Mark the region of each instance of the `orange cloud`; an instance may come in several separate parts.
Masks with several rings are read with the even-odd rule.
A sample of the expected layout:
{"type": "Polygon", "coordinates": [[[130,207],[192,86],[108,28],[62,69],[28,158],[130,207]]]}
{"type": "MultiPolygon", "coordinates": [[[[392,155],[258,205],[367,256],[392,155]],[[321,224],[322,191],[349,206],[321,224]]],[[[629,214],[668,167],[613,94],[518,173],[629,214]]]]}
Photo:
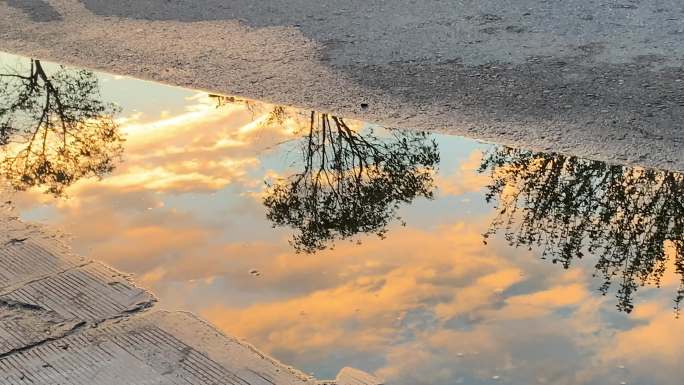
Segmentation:
{"type": "MultiPolygon", "coordinates": [[[[575,268],[565,271],[539,260],[527,251],[507,248],[495,239],[483,248],[481,235],[488,223],[488,218],[468,218],[468,223],[455,222],[439,226],[393,228],[384,241],[373,236],[361,237],[361,245],[341,242],[335,248],[312,255],[294,253],[288,244],[286,231],[277,230],[263,234],[263,211],[253,197],[258,197],[264,174],[268,172],[258,156],[281,142],[297,137],[295,119],[280,127],[263,124],[266,111],[242,105],[216,109],[201,94],[190,101],[194,104],[181,113],[167,112],[154,119],[132,116],[121,122],[128,136],[126,160],[109,179],[99,182],[84,179],[71,188],[70,199],[57,201],[30,193],[20,196],[22,207],[51,202],[59,220],[89,254],[130,273],[161,295],[163,303],[197,312],[230,334],[235,334],[272,353],[293,352],[293,364],[320,363],[325,357],[348,351],[360,360],[373,357],[378,374],[396,384],[467,382],[466,376],[489,382],[495,375],[511,383],[590,384],[605,374],[591,365],[597,362],[638,366],[645,361],[667,373],[676,372],[684,352],[673,340],[682,327],[664,306],[649,302],[637,305],[630,327],[619,331],[600,312],[607,300],[592,293],[585,269],[575,268]],[[210,215],[166,206],[168,199],[188,196],[210,215]],[[212,192],[224,192],[232,206],[224,211],[200,205],[212,192]],[[243,240],[233,234],[239,230],[250,236],[243,240]],[[239,192],[226,193],[233,186],[239,192]]],[[[438,186],[445,195],[479,191],[488,178],[475,172],[483,154],[475,152],[452,173],[438,178],[438,186]]],[[[673,285],[677,283],[669,275],[663,283],[673,285]]],[[[436,214],[426,210],[424,217],[436,214]]]]}
{"type": "Polygon", "coordinates": [[[504,260],[490,253],[494,250],[482,251],[480,234],[466,225],[443,227],[434,233],[407,228],[392,232],[385,241],[371,238],[358,245],[339,245],[335,251],[327,251],[314,256],[289,253],[278,254],[272,264],[264,266],[261,279],[283,279],[289,274],[320,283],[320,287],[280,300],[241,308],[219,303],[202,310],[202,315],[226,331],[244,337],[258,345],[272,350],[284,346],[294,350],[306,350],[381,346],[393,340],[400,331],[403,320],[407,313],[418,310],[431,313],[440,318],[455,316],[454,308],[463,312],[478,306],[487,306],[492,296],[520,280],[520,273],[504,260]],[[351,330],[344,326],[351,323],[359,325],[351,330]]]}
{"type": "Polygon", "coordinates": [[[481,190],[486,185],[489,180],[489,175],[478,173],[477,171],[482,161],[483,153],[478,150],[471,152],[467,160],[459,164],[458,168],[452,173],[448,175],[441,175],[436,178],[436,185],[440,194],[451,195],[461,195],[470,192],[475,192],[481,190]]]}

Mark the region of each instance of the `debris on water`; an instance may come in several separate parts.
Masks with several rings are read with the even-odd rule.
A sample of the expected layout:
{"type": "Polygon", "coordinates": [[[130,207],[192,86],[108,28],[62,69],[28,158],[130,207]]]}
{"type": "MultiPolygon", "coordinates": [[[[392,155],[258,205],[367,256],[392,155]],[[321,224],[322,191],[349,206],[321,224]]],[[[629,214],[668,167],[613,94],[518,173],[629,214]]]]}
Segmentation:
{"type": "Polygon", "coordinates": [[[255,269],[251,269],[249,272],[252,276],[256,277],[260,277],[261,276],[261,272],[260,271],[255,269]]]}
{"type": "Polygon", "coordinates": [[[496,375],[492,376],[492,379],[495,380],[499,380],[500,378],[500,376],[496,375]]]}

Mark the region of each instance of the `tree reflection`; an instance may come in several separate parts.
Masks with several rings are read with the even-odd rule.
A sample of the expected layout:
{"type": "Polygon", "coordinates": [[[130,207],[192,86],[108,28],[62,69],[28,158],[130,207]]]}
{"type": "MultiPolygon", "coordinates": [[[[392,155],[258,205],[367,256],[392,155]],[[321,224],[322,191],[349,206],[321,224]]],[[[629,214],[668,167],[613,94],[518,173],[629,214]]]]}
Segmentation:
{"type": "MultiPolygon", "coordinates": [[[[371,130],[360,132],[349,127],[343,119],[328,114],[311,112],[306,133],[302,140],[302,171],[269,185],[263,203],[268,208],[267,217],[277,226],[288,226],[296,229],[291,242],[296,251],[311,252],[323,249],[336,239],[347,239],[361,233],[374,233],[383,237],[390,222],[398,218],[397,211],[400,204],[412,202],[416,197],[432,198],[434,186],[433,173],[439,162],[439,155],[436,142],[425,133],[417,132],[392,132],[386,137],[382,137],[371,130]]],[[[281,117],[279,112],[268,119],[281,117]]]]}
{"type": "Polygon", "coordinates": [[[492,180],[488,187],[487,202],[497,201],[498,214],[485,235],[485,239],[502,229],[509,244],[516,246],[540,247],[545,258],[569,268],[574,258],[581,258],[587,253],[597,256],[596,272],[603,280],[601,291],[605,294],[613,283],[617,285],[618,309],[629,313],[633,308],[633,297],[639,287],[648,284],[659,285],[669,262],[673,262],[675,271],[680,278],[680,287],[675,298],[676,310],[684,296],[684,175],[673,172],[614,165],[557,154],[536,153],[509,148],[499,148],[486,155],[479,172],[490,172],[492,180]]]}
{"type": "Polygon", "coordinates": [[[14,188],[22,191],[37,185],[56,195],[63,193],[64,189],[81,178],[93,176],[100,177],[112,171],[122,151],[123,139],[113,118],[117,108],[100,100],[98,80],[92,72],[84,70],[69,70],[62,67],[49,75],[39,60],[30,60],[30,68],[7,70],[0,74],[0,140],[4,157],[0,164],[0,171],[14,188]]]}

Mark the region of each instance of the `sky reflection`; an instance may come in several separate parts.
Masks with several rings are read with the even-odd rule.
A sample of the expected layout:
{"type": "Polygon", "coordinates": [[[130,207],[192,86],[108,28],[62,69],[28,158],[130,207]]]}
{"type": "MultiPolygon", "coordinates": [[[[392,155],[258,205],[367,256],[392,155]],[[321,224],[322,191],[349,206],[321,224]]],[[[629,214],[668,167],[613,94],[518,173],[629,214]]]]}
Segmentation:
{"type": "MultiPolygon", "coordinates": [[[[442,157],[434,176],[435,198],[420,197],[398,208],[400,219],[388,222],[384,240],[372,233],[338,240],[317,253],[296,252],[290,244],[292,230],[287,227],[272,228],[261,200],[269,187],[263,183],[298,171],[298,143],[309,116],[294,111],[278,124],[268,121],[274,105],[234,102],[219,106],[209,95],[108,75],[99,75],[103,97],[122,106],[117,120],[126,139],[122,162],[103,180],[83,178],[68,188],[64,197],[53,197],[35,189],[17,194],[14,200],[22,218],[53,224],[73,234],[76,250],[134,274],[137,281],[158,294],[162,307],[197,312],[229,334],[240,336],[283,361],[322,377],[333,377],[342,366],[354,366],[386,378],[389,384],[621,384],[668,384],[683,375],[684,346],[675,338],[684,331],[672,308],[672,295],[680,283],[670,264],[659,289],[648,286],[639,289],[632,314],[617,311],[613,292],[603,297],[598,290],[602,280],[592,277],[594,261],[588,256],[564,268],[541,260],[538,249],[514,248],[501,236],[493,236],[485,246],[482,238],[497,213],[484,199],[491,176],[477,172],[491,146],[455,137],[433,135],[442,157]]],[[[359,122],[349,123],[358,133],[370,127],[359,122]]]]}

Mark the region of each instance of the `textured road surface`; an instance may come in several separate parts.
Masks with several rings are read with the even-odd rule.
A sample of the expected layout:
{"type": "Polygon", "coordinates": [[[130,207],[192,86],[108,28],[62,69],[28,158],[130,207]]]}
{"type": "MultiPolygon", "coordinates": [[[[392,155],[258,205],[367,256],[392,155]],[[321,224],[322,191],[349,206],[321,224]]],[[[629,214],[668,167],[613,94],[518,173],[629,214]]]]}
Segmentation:
{"type": "Polygon", "coordinates": [[[326,111],[396,127],[441,130],[489,141],[539,150],[552,150],[602,160],[684,170],[684,131],[681,127],[684,110],[684,2],[677,0],[610,0],[598,2],[587,0],[391,0],[260,0],[0,0],[0,49],[12,52],[180,85],[326,111]]]}

